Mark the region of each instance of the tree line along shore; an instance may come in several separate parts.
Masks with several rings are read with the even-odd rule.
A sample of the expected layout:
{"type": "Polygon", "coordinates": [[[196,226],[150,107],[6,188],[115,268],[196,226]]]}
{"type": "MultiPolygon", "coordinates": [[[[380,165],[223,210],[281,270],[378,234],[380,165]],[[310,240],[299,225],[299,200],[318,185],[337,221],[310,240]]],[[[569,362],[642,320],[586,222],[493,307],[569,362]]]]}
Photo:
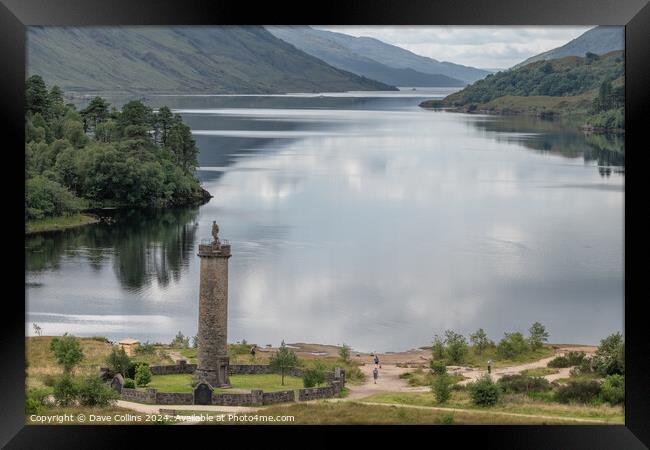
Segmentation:
{"type": "Polygon", "coordinates": [[[578,117],[582,121],[584,130],[594,132],[624,132],[625,125],[624,112],[624,57],[622,51],[614,51],[603,55],[587,52],[584,57],[572,56],[550,60],[533,62],[524,66],[492,74],[441,100],[428,100],[419,104],[424,108],[442,108],[457,112],[514,115],[534,115],[547,119],[568,116],[578,117]]]}
{"type": "Polygon", "coordinates": [[[62,91],[56,85],[48,89],[40,75],[32,75],[26,82],[25,155],[25,211],[26,233],[54,230],[96,222],[97,218],[87,214],[89,210],[109,207],[162,208],[200,204],[208,200],[211,195],[202,188],[195,174],[198,150],[190,129],[178,114],[174,114],[165,105],[156,111],[137,100],[128,102],[119,110],[100,97],[94,97],[85,108],[79,110],[72,104],[64,102],[62,91]]]}

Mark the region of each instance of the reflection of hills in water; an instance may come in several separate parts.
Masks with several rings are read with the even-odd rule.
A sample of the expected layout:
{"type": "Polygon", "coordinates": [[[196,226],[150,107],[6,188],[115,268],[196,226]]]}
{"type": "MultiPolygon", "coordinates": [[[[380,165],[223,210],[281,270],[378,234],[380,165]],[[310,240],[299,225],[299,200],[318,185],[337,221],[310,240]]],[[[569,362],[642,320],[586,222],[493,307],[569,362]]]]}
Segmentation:
{"type": "Polygon", "coordinates": [[[105,222],[92,226],[82,227],[44,235],[30,236],[26,238],[26,271],[33,272],[59,269],[62,259],[68,256],[84,256],[89,266],[97,270],[111,262],[116,275],[125,289],[137,290],[155,280],[159,286],[167,286],[171,280],[178,281],[183,271],[187,270],[190,259],[193,255],[196,230],[198,226],[196,222],[198,208],[142,212],[144,211],[112,211],[111,218],[119,225],[111,225],[105,222]]]}
{"type": "MultiPolygon", "coordinates": [[[[601,175],[608,175],[612,173],[611,166],[624,168],[625,160],[625,151],[624,136],[615,134],[588,134],[579,129],[582,122],[576,121],[553,121],[521,116],[511,117],[491,117],[473,122],[477,127],[489,132],[508,133],[504,135],[497,135],[497,139],[503,139],[520,143],[531,149],[546,153],[572,158],[584,157],[585,162],[597,161],[601,175]]],[[[615,170],[615,172],[622,172],[622,170],[615,170]]]]}

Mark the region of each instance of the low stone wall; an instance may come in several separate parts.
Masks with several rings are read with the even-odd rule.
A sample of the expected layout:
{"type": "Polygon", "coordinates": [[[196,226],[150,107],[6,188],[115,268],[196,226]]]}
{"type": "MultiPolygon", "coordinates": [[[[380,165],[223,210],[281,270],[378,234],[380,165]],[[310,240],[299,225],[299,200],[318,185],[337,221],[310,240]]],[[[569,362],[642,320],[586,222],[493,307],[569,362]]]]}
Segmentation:
{"type": "Polygon", "coordinates": [[[212,393],[212,405],[233,406],[248,406],[263,405],[263,390],[253,390],[249,393],[212,393]]]}
{"type": "MultiPolygon", "coordinates": [[[[212,405],[231,406],[259,406],[296,401],[294,390],[289,390],[270,392],[265,392],[261,390],[253,390],[249,393],[212,392],[211,401],[212,405]]],[[[191,405],[195,402],[193,393],[158,392],[155,388],[141,389],[123,388],[121,383],[119,388],[112,386],[120,393],[123,400],[149,404],[172,405],[191,405]]],[[[331,372],[327,372],[326,377],[327,386],[322,387],[298,389],[298,401],[304,401],[334,397],[338,396],[345,383],[345,373],[343,369],[338,368],[331,372]]],[[[149,367],[154,375],[193,373],[196,369],[196,364],[188,364],[184,361],[179,361],[179,364],[149,367]]],[[[274,373],[268,365],[229,365],[230,374],[267,374],[274,373]]],[[[295,368],[285,374],[302,378],[303,374],[302,369],[295,368]]]]}
{"type": "MultiPolygon", "coordinates": [[[[247,374],[245,375],[256,374],[270,374],[275,373],[270,365],[254,364],[242,364],[238,365],[229,365],[229,375],[240,375],[247,374]]],[[[284,373],[285,375],[298,377],[302,377],[304,373],[302,369],[297,368],[293,368],[284,373]]]]}
{"type": "Polygon", "coordinates": [[[295,400],[295,394],[294,390],[288,390],[284,391],[267,392],[263,393],[263,405],[275,404],[279,403],[294,402],[295,400]]]}
{"type": "Polygon", "coordinates": [[[154,404],[156,403],[156,397],[157,389],[144,389],[122,388],[120,393],[123,400],[137,402],[141,403],[154,404]]]}
{"type": "Polygon", "coordinates": [[[177,364],[172,365],[168,365],[150,366],[150,370],[153,375],[160,375],[183,374],[192,374],[196,371],[197,365],[195,364],[189,364],[184,360],[179,360],[177,364]]]}
{"type": "Polygon", "coordinates": [[[155,397],[156,399],[155,403],[163,405],[190,405],[194,403],[192,393],[179,393],[157,392],[155,397]]]}

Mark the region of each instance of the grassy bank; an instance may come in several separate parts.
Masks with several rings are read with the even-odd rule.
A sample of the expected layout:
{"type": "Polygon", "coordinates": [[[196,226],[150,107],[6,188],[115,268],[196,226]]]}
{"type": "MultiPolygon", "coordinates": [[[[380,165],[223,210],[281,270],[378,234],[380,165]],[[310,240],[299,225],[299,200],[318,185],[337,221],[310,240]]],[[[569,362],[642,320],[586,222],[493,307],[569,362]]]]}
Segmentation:
{"type": "MultiPolygon", "coordinates": [[[[55,378],[61,375],[62,371],[61,366],[56,363],[54,356],[50,349],[50,344],[53,338],[52,336],[26,337],[26,352],[27,374],[26,384],[28,388],[40,388],[46,386],[51,386],[55,378]]],[[[106,359],[114,346],[102,337],[79,338],[84,358],[75,370],[75,374],[82,375],[100,372],[98,368],[106,366],[106,359]]],[[[164,351],[159,351],[153,354],[133,356],[132,360],[138,362],[145,362],[151,364],[172,364],[173,362],[164,351]]]]}
{"type": "Polygon", "coordinates": [[[26,234],[31,234],[55,231],[82,226],[100,222],[97,217],[86,214],[77,213],[79,214],[66,215],[37,220],[31,220],[26,222],[25,231],[26,234]]]}
{"type": "MultiPolygon", "coordinates": [[[[604,420],[610,423],[624,423],[624,412],[622,407],[605,405],[559,404],[533,399],[521,394],[509,395],[498,405],[488,408],[476,406],[471,402],[468,392],[464,390],[452,391],[452,398],[444,404],[437,403],[432,393],[380,393],[362,399],[361,401],[418,406],[454,408],[497,412],[551,416],[604,420]]],[[[499,422],[496,418],[494,423],[499,422]]]]}
{"type": "MultiPolygon", "coordinates": [[[[272,406],[259,411],[259,414],[278,416],[293,416],[294,420],[290,422],[253,422],[257,424],[279,424],[284,425],[303,424],[326,425],[358,425],[369,424],[373,425],[426,424],[432,425],[473,424],[557,424],[579,423],[558,417],[551,419],[522,417],[499,415],[494,415],[471,411],[454,412],[394,406],[382,406],[343,401],[337,402],[318,401],[314,402],[272,406]]],[[[246,425],[252,422],[238,422],[246,425]]]]}

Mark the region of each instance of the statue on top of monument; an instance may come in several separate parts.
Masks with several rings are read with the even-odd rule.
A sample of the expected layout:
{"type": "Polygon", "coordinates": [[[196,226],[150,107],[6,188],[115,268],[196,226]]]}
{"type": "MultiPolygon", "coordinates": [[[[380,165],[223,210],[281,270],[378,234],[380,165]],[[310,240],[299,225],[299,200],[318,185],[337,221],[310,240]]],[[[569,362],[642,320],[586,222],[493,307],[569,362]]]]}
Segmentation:
{"type": "Polygon", "coordinates": [[[211,235],[212,233],[213,241],[214,242],[219,242],[218,236],[219,228],[216,222],[217,221],[213,221],[211,235]]]}

